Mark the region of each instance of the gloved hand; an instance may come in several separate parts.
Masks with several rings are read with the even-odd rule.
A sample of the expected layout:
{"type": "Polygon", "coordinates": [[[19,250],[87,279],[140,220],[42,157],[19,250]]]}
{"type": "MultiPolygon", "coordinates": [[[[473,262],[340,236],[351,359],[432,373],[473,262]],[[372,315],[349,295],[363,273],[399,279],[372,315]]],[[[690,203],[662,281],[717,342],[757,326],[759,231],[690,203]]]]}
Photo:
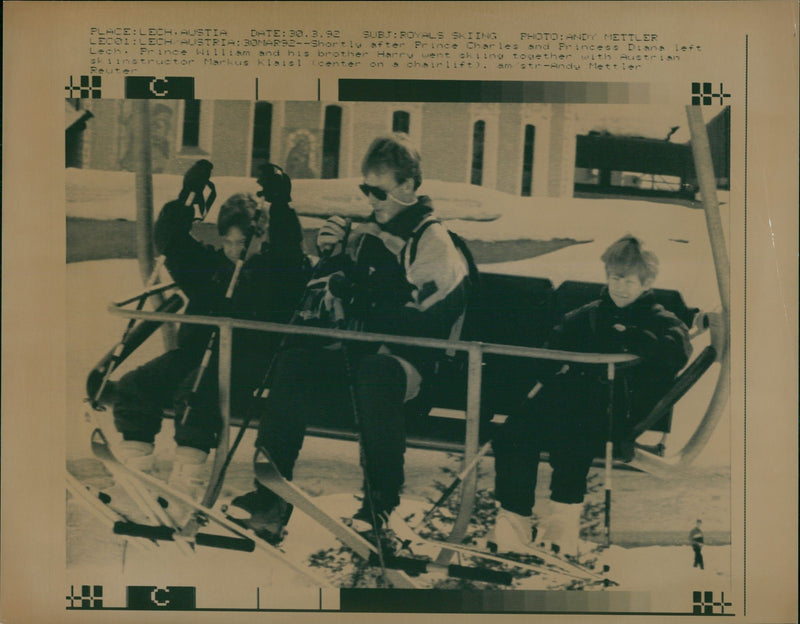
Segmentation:
{"type": "Polygon", "coordinates": [[[320,256],[335,256],[343,253],[342,244],[349,228],[347,220],[339,216],[331,216],[319,229],[316,239],[316,246],[320,256]]]}
{"type": "Polygon", "coordinates": [[[345,306],[342,295],[346,296],[350,288],[344,275],[340,270],[329,275],[310,281],[306,287],[306,296],[299,314],[301,319],[306,322],[318,322],[331,326],[339,325],[345,318],[345,306]]]}
{"type": "Polygon", "coordinates": [[[154,241],[156,249],[159,254],[164,254],[168,252],[172,240],[177,236],[182,236],[187,234],[191,230],[194,218],[194,207],[191,205],[186,206],[182,200],[173,200],[165,204],[159,214],[154,230],[154,241]]]}
{"type": "Polygon", "coordinates": [[[655,354],[658,348],[658,338],[651,332],[635,326],[627,326],[620,324],[616,324],[613,329],[618,332],[619,338],[622,346],[622,350],[642,357],[649,357],[655,354]]]}
{"type": "Polygon", "coordinates": [[[278,166],[270,163],[261,166],[257,180],[258,185],[263,189],[257,192],[257,195],[264,198],[268,203],[274,203],[287,204],[292,201],[291,196],[291,180],[287,174],[278,166]]]}
{"type": "Polygon", "coordinates": [[[210,180],[211,171],[213,170],[213,164],[209,161],[205,159],[200,159],[193,164],[187,171],[184,176],[182,189],[179,195],[179,201],[184,204],[191,199],[189,205],[198,209],[199,215],[196,219],[203,220],[213,204],[216,198],[216,192],[215,185],[210,180]],[[207,199],[203,194],[206,187],[211,190],[207,199]]]}

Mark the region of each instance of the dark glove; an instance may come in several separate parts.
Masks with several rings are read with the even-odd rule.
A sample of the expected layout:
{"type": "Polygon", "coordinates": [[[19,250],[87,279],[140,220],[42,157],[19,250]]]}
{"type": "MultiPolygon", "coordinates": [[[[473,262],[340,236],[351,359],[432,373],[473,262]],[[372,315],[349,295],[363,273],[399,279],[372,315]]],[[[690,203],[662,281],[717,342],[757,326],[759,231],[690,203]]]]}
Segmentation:
{"type": "Polygon", "coordinates": [[[629,326],[621,333],[624,347],[626,351],[645,358],[651,357],[657,355],[659,342],[655,334],[649,331],[633,326],[629,326]]]}
{"type": "Polygon", "coordinates": [[[160,255],[167,253],[171,241],[175,235],[187,234],[191,230],[194,216],[194,209],[191,205],[187,206],[180,200],[174,200],[167,203],[163,206],[156,223],[154,231],[154,240],[156,249],[160,255]]]}
{"type": "Polygon", "coordinates": [[[291,180],[287,174],[278,166],[270,163],[261,166],[259,172],[257,179],[258,184],[262,190],[257,192],[257,195],[264,198],[268,203],[274,203],[286,205],[292,201],[291,194],[291,180]]]}
{"type": "Polygon", "coordinates": [[[300,251],[303,238],[302,229],[298,218],[294,210],[285,202],[274,201],[270,206],[269,213],[269,222],[268,229],[270,245],[276,249],[287,249],[300,251]]]}
{"type": "Polygon", "coordinates": [[[305,295],[298,314],[300,319],[307,324],[330,326],[337,326],[345,319],[345,310],[343,301],[340,295],[349,292],[350,288],[346,283],[346,279],[340,271],[326,276],[314,279],[306,285],[305,295]]]}
{"type": "Polygon", "coordinates": [[[183,186],[179,196],[179,201],[184,204],[186,203],[192,193],[194,194],[189,205],[193,207],[197,205],[200,215],[200,219],[203,219],[213,204],[216,198],[216,192],[214,184],[210,180],[210,176],[213,169],[213,165],[209,160],[201,159],[194,163],[185,174],[183,180],[183,186]],[[210,193],[207,200],[203,194],[206,187],[209,187],[210,193]]]}
{"type": "Polygon", "coordinates": [[[328,284],[328,288],[333,296],[343,300],[344,301],[350,301],[353,297],[356,289],[354,283],[347,277],[345,273],[341,271],[338,271],[330,275],[328,284]]]}

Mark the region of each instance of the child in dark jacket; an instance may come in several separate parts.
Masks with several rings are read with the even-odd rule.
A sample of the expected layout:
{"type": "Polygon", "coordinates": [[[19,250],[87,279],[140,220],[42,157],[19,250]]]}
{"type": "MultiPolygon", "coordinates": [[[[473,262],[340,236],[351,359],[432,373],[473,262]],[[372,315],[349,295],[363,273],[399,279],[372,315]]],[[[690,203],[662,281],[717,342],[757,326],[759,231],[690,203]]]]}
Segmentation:
{"type": "MultiPolygon", "coordinates": [[[[501,506],[494,529],[494,542],[499,550],[523,552],[535,545],[557,548],[562,554],[576,555],[580,520],[589,469],[594,458],[600,455],[608,435],[608,413],[609,387],[605,368],[569,364],[568,369],[543,382],[543,388],[526,409],[511,416],[495,440],[496,496],[501,506]],[[551,479],[551,514],[533,543],[531,521],[540,450],[547,450],[553,471],[551,479]]],[[[608,284],[600,298],[568,313],[553,331],[547,345],[550,349],[591,353],[631,353],[641,357],[637,365],[618,369],[614,382],[614,413],[612,438],[617,442],[625,440],[635,424],[646,416],[688,360],[691,350],[687,328],[677,317],[655,301],[650,288],[658,272],[658,260],[637,238],[627,235],[611,245],[601,257],[605,265],[608,284]]]]}
{"type": "MultiPolygon", "coordinates": [[[[158,251],[166,256],[166,267],[189,300],[186,314],[221,316],[286,323],[299,299],[308,276],[308,262],[302,251],[302,234],[297,216],[288,204],[290,199],[288,178],[280,171],[286,191],[278,196],[270,196],[269,225],[265,229],[266,215],[259,222],[254,219],[260,202],[250,194],[235,194],[220,209],[216,226],[223,242],[220,249],[201,243],[190,234],[195,210],[179,200],[165,203],[155,226],[155,240],[158,251]],[[250,245],[251,254],[244,263],[231,297],[225,298],[236,263],[241,256],[249,234],[255,228],[250,245]],[[269,242],[263,241],[268,231],[269,242]]],[[[180,327],[177,347],[123,376],[118,383],[114,405],[115,427],[124,435],[119,450],[120,458],[139,469],[151,469],[155,435],[160,431],[164,408],[173,407],[176,413],[175,438],[178,445],[170,482],[194,495],[199,493],[198,477],[210,449],[216,446],[221,419],[219,410],[217,360],[215,352],[194,397],[191,392],[213,327],[186,324],[180,327]],[[181,417],[190,399],[192,408],[185,423],[181,417]]],[[[262,375],[280,336],[235,329],[231,381],[232,410],[240,409],[246,402],[262,375]]]]}

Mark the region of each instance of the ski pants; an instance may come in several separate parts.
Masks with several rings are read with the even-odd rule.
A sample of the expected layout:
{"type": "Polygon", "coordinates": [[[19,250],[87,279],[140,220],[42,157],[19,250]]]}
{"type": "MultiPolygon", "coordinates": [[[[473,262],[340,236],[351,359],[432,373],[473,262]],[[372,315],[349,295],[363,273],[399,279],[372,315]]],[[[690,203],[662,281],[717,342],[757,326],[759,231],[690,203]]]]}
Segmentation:
{"type": "Polygon", "coordinates": [[[399,494],[404,481],[404,461],[405,443],[403,406],[413,379],[406,363],[392,355],[380,354],[362,356],[350,366],[346,365],[344,352],[337,349],[297,349],[286,350],[278,356],[256,443],[267,450],[281,473],[288,479],[292,478],[294,466],[303,442],[307,424],[312,421],[321,425],[349,423],[358,427],[362,440],[364,479],[368,479],[376,508],[389,510],[399,504],[399,494]],[[353,396],[356,404],[357,422],[353,410],[353,396]],[[354,394],[349,393],[352,384],[354,394]]]}
{"type": "MultiPolygon", "coordinates": [[[[192,408],[186,421],[182,422],[186,402],[190,400],[192,388],[198,373],[203,350],[178,348],[167,352],[123,376],[117,383],[113,410],[115,426],[125,440],[135,440],[152,443],[160,431],[164,409],[173,408],[175,412],[175,440],[178,445],[194,447],[207,452],[217,446],[221,422],[219,402],[217,356],[212,357],[195,396],[191,400],[192,408]]],[[[236,411],[246,406],[263,370],[234,360],[231,378],[231,410],[236,411]]]]}
{"type": "Polygon", "coordinates": [[[526,516],[531,515],[534,504],[540,451],[547,450],[552,471],[550,486],[550,500],[568,504],[582,503],[586,492],[587,476],[593,460],[602,450],[607,431],[607,419],[608,389],[607,384],[578,377],[555,380],[543,388],[530,404],[511,415],[495,436],[493,443],[495,458],[495,497],[505,509],[526,516]]]}

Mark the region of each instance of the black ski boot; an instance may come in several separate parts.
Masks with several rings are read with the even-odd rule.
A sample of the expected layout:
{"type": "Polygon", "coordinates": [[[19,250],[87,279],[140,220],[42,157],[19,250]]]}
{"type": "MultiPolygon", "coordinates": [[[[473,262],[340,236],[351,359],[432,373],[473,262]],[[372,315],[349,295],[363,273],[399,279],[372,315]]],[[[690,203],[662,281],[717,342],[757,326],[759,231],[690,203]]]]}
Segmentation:
{"type": "Polygon", "coordinates": [[[391,517],[396,504],[388,504],[389,497],[382,497],[379,492],[373,493],[374,515],[366,495],[362,501],[360,509],[349,519],[345,519],[345,523],[373,544],[380,543],[382,551],[386,554],[394,554],[401,545],[401,541],[391,526],[391,517]]]}
{"type": "Polygon", "coordinates": [[[256,489],[252,491],[234,498],[224,511],[229,518],[243,527],[252,530],[257,536],[271,544],[276,545],[281,542],[286,533],[285,529],[294,507],[257,482],[255,482],[256,489]]]}

